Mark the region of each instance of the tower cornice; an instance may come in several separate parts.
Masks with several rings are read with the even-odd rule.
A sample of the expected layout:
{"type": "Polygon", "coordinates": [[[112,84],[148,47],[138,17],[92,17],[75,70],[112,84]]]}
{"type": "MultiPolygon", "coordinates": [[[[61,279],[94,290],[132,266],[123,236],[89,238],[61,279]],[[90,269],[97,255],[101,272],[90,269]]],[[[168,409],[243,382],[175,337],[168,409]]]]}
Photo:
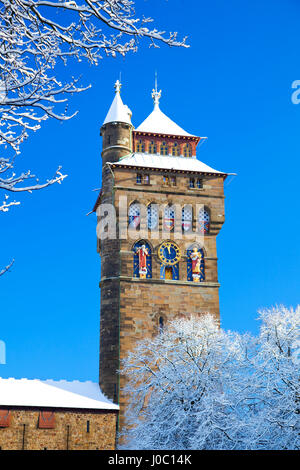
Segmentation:
{"type": "Polygon", "coordinates": [[[189,140],[197,142],[201,141],[199,140],[207,139],[207,137],[193,136],[186,136],[173,134],[155,133],[133,130],[133,134],[137,136],[147,136],[157,138],[167,138],[179,140],[189,140]]]}
{"type": "Polygon", "coordinates": [[[136,166],[123,164],[120,160],[117,164],[111,163],[110,165],[113,169],[117,168],[122,169],[120,168],[127,169],[137,171],[149,171],[163,174],[167,172],[168,173],[173,173],[185,175],[191,175],[193,174],[198,175],[202,175],[216,177],[223,177],[225,181],[226,177],[230,174],[224,173],[218,173],[198,171],[185,170],[181,170],[169,168],[164,168],[166,169],[144,166],[136,166]]]}

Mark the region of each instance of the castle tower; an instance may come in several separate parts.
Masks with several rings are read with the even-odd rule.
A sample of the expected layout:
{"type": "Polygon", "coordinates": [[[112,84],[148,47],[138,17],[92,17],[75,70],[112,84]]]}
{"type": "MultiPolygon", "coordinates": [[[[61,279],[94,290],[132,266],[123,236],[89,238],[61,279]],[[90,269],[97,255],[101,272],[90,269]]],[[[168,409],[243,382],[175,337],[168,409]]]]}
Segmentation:
{"type": "Polygon", "coordinates": [[[196,158],[196,147],[204,138],[190,134],[180,127],[162,112],[159,105],[161,94],[156,87],[153,91],[154,109],[145,121],[134,130],[128,108],[123,105],[120,95],[120,85],[117,81],[115,98],[101,129],[103,139],[102,170],[103,185],[96,206],[99,221],[105,218],[98,213],[101,205],[109,203],[113,205],[116,215],[116,238],[98,235],[98,248],[101,258],[100,384],[103,392],[111,399],[120,404],[120,421],[127,400],[122,391],[126,379],[117,374],[121,361],[141,338],[157,334],[167,321],[179,316],[201,315],[209,312],[219,318],[219,307],[216,238],[224,222],[224,197],[223,184],[227,174],[213,169],[196,158]]]}

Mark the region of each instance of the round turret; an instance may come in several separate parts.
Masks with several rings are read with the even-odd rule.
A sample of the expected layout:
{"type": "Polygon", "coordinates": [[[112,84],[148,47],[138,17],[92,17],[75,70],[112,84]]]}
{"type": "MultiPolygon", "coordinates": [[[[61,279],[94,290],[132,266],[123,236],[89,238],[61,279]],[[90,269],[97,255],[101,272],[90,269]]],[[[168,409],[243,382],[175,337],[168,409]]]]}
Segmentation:
{"type": "Polygon", "coordinates": [[[102,137],[102,166],[109,162],[113,163],[117,161],[122,157],[132,152],[132,134],[133,126],[131,122],[131,112],[127,105],[123,104],[120,94],[121,83],[117,80],[115,84],[115,97],[101,128],[100,134],[102,137]]]}

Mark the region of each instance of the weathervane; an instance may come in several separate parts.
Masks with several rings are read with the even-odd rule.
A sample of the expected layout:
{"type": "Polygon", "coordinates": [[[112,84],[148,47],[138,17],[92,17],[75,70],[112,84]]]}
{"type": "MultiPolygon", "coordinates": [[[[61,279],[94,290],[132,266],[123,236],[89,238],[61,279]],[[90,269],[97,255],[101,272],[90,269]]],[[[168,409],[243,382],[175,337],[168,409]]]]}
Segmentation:
{"type": "Polygon", "coordinates": [[[157,72],[155,72],[155,87],[152,91],[152,97],[154,101],[154,105],[157,106],[159,105],[159,101],[161,96],[161,91],[162,90],[158,91],[157,84],[157,72]]]}

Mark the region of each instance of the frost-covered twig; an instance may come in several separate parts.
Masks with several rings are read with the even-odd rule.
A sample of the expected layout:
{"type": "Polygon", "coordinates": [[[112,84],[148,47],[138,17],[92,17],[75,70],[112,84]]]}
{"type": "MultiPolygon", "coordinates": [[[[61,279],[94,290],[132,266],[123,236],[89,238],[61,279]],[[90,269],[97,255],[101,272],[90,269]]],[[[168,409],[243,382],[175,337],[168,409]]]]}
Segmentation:
{"type": "MultiPolygon", "coordinates": [[[[26,184],[27,180],[32,180],[36,178],[30,171],[24,172],[18,175],[14,172],[15,158],[9,159],[0,157],[0,189],[9,192],[27,192],[31,193],[33,191],[40,190],[56,183],[60,183],[68,176],[61,173],[61,167],[58,168],[52,178],[47,179],[45,183],[40,183],[37,178],[35,184],[26,184]]],[[[6,193],[4,196],[4,201],[0,205],[0,212],[7,212],[11,206],[15,206],[21,203],[18,201],[8,201],[9,197],[6,193]]]]}
{"type": "Polygon", "coordinates": [[[21,144],[28,136],[29,131],[35,131],[39,129],[42,122],[50,117],[62,120],[70,119],[75,113],[69,114],[65,106],[69,94],[81,92],[89,87],[80,86],[77,79],[72,77],[63,84],[54,72],[59,62],[66,65],[69,59],[81,60],[86,59],[91,63],[97,65],[104,55],[114,57],[118,54],[124,56],[129,52],[136,52],[140,38],[148,38],[157,48],[160,42],[172,46],[187,47],[186,39],[178,40],[177,33],[166,34],[156,28],[150,29],[146,26],[153,21],[149,18],[137,18],[134,6],[134,2],[130,0],[95,0],[69,1],[3,0],[0,10],[0,142],[18,152],[21,144]]]}
{"type": "Polygon", "coordinates": [[[7,272],[12,266],[14,262],[14,258],[6,267],[1,270],[0,271],[0,276],[1,276],[7,272]]]}
{"type": "MultiPolygon", "coordinates": [[[[14,172],[11,172],[13,168],[13,164],[11,160],[4,159],[0,157],[0,173],[10,172],[12,173],[4,178],[0,175],[0,188],[6,191],[15,192],[31,192],[35,190],[39,190],[47,187],[55,183],[60,183],[68,176],[61,173],[61,167],[58,168],[52,178],[48,179],[46,182],[41,184],[38,182],[34,184],[27,186],[22,185],[23,182],[29,179],[33,179],[36,177],[28,171],[17,176],[14,172]]],[[[15,205],[14,203],[10,203],[10,205],[15,205]]]]}

